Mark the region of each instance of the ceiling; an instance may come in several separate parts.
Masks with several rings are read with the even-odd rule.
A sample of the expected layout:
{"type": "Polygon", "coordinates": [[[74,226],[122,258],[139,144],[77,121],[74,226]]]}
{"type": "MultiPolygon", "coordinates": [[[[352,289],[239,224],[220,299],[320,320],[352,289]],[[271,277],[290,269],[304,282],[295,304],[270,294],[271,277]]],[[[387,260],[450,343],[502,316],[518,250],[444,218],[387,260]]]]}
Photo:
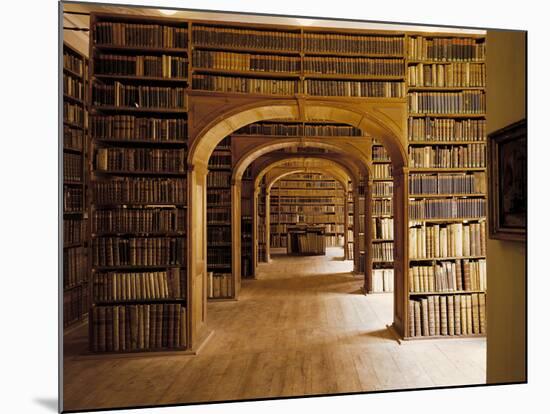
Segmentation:
{"type": "MultiPolygon", "coordinates": [[[[380,30],[407,31],[423,32],[421,31],[470,34],[485,34],[486,30],[461,29],[433,26],[423,26],[355,21],[346,21],[326,19],[321,19],[271,16],[216,12],[180,10],[168,17],[174,18],[237,22],[307,26],[380,30]]],[[[122,14],[157,16],[167,17],[160,9],[143,7],[125,7],[121,6],[79,3],[63,3],[64,12],[63,17],[63,27],[89,28],[89,15],[70,14],[70,12],[86,13],[95,12],[122,14]]],[[[64,35],[66,40],[86,55],[88,50],[88,31],[81,32],[70,30],[64,30],[64,35]]]]}

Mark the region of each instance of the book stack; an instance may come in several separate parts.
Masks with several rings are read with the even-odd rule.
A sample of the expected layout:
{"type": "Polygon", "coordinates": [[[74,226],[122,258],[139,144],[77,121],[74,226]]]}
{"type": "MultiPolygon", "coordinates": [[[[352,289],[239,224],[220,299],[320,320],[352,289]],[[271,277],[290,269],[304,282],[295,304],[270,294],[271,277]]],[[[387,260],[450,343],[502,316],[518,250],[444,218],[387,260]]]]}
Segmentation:
{"type": "Polygon", "coordinates": [[[394,286],[394,269],[373,269],[372,274],[373,281],[372,284],[372,293],[380,293],[393,292],[394,286]]]}
{"type": "Polygon", "coordinates": [[[407,180],[409,197],[408,206],[409,229],[408,234],[408,278],[409,306],[406,311],[408,328],[405,337],[430,336],[456,336],[485,334],[486,250],[486,165],[486,150],[485,39],[481,37],[451,37],[444,35],[422,36],[406,36],[408,56],[407,67],[408,103],[409,108],[408,131],[409,176],[407,180]]]}
{"type": "Polygon", "coordinates": [[[464,295],[430,295],[416,299],[409,300],[408,312],[410,316],[408,328],[408,337],[432,337],[484,335],[486,331],[486,312],[485,305],[486,301],[484,292],[464,295]]]}
{"type": "Polygon", "coordinates": [[[292,226],[299,224],[317,225],[317,227],[323,228],[325,233],[325,246],[330,247],[343,246],[345,229],[344,222],[344,205],[343,191],[340,184],[331,177],[317,173],[297,173],[288,176],[276,182],[273,186],[270,193],[270,247],[288,247],[287,233],[292,226]]]}
{"type": "Polygon", "coordinates": [[[208,299],[228,298],[233,296],[232,265],[231,248],[232,244],[231,201],[231,186],[230,182],[232,171],[231,138],[227,137],[216,146],[209,159],[207,181],[207,271],[213,273],[213,279],[209,281],[212,295],[208,295],[208,299]]]}
{"type": "Polygon", "coordinates": [[[296,226],[294,227],[290,227],[287,236],[287,244],[288,254],[295,255],[324,255],[326,252],[325,248],[326,244],[324,234],[324,229],[321,227],[310,226],[306,227],[302,226],[296,226]]]}
{"type": "Polygon", "coordinates": [[[185,24],[151,20],[144,17],[131,17],[121,21],[105,15],[91,15],[91,54],[93,60],[90,133],[92,140],[92,202],[89,212],[91,220],[91,276],[90,349],[95,352],[128,352],[185,349],[187,345],[187,274],[186,270],[187,248],[187,182],[185,177],[187,148],[187,118],[184,95],[189,66],[188,49],[188,31],[185,24]]]}
{"type": "Polygon", "coordinates": [[[220,273],[208,272],[208,279],[207,290],[209,299],[219,299],[230,298],[233,296],[232,289],[232,273],[220,273]]]}
{"type": "Polygon", "coordinates": [[[63,182],[63,312],[63,326],[67,327],[83,320],[88,311],[88,293],[87,219],[85,215],[86,205],[86,181],[88,109],[87,101],[88,71],[88,60],[74,48],[64,42],[63,49],[63,168],[62,172],[63,182]]]}

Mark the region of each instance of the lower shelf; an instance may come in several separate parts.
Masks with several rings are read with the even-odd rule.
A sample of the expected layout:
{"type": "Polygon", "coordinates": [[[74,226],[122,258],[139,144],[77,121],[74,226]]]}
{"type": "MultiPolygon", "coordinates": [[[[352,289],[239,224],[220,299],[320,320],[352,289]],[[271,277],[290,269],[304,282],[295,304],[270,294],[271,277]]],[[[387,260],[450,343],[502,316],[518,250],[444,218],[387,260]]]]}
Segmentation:
{"type": "Polygon", "coordinates": [[[486,337],[486,334],[468,334],[464,335],[445,335],[423,336],[418,336],[410,337],[412,336],[403,337],[402,339],[406,341],[422,340],[427,339],[457,339],[478,338],[482,338],[486,337]]]}

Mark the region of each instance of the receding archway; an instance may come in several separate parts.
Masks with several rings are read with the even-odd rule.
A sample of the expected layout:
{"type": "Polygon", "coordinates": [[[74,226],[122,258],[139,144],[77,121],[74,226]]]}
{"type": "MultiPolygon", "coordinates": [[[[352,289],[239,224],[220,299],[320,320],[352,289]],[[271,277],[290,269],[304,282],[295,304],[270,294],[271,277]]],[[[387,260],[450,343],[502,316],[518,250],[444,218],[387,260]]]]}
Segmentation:
{"type": "MultiPolygon", "coordinates": [[[[406,102],[382,99],[358,100],[356,104],[336,99],[284,99],[260,100],[244,97],[231,102],[191,93],[189,97],[194,110],[190,111],[188,174],[188,309],[190,316],[190,330],[189,335],[191,346],[196,347],[206,331],[206,178],[208,171],[208,159],[219,142],[236,130],[248,124],[264,120],[287,119],[308,122],[323,120],[354,126],[375,137],[384,144],[392,160],[394,171],[394,204],[395,218],[396,257],[394,301],[394,327],[402,335],[404,331],[403,313],[407,298],[403,288],[403,279],[406,275],[407,265],[406,213],[402,207],[406,205],[406,180],[408,175],[406,151],[404,146],[406,126],[406,102]]],[[[296,137],[284,144],[295,145],[333,147],[353,158],[361,157],[361,137],[354,137],[346,140],[335,138],[312,139],[296,137]]],[[[244,170],[262,149],[257,149],[241,158],[243,168],[237,170],[232,184],[241,179],[244,170]]],[[[240,191],[236,190],[239,186],[233,185],[232,200],[240,200],[240,191]]],[[[369,180],[366,191],[370,195],[372,186],[369,180]]],[[[263,148],[265,154],[274,149],[263,148]]],[[[240,234],[239,228],[233,231],[240,234]]],[[[365,167],[367,159],[363,159],[365,167]]]]}
{"type": "MultiPolygon", "coordinates": [[[[340,186],[344,200],[347,200],[348,185],[350,178],[346,172],[338,166],[331,166],[330,164],[325,166],[320,165],[317,167],[285,167],[279,166],[272,169],[266,174],[267,181],[266,184],[266,219],[264,224],[265,228],[264,231],[266,235],[266,258],[269,263],[271,255],[271,247],[270,243],[271,237],[271,221],[269,214],[271,211],[271,201],[270,196],[272,187],[280,180],[298,173],[309,173],[324,174],[334,179],[340,186]]],[[[348,226],[348,215],[346,210],[343,215],[343,220],[344,228],[347,230],[348,226]]],[[[347,231],[344,230],[344,247],[347,247],[347,231]]],[[[253,248],[257,250],[257,244],[253,242],[253,248]]],[[[256,193],[254,203],[257,204],[256,193]]],[[[347,204],[344,204],[344,209],[347,209],[347,204]]],[[[344,251],[344,258],[347,256],[344,251]]],[[[256,241],[254,236],[252,240],[256,241]]],[[[254,251],[254,255],[258,252],[254,251]]]]}
{"type": "MultiPolygon", "coordinates": [[[[309,170],[321,170],[328,167],[333,170],[333,177],[335,174],[340,176],[342,186],[347,188],[347,181],[344,186],[344,180],[350,179],[352,190],[355,194],[360,176],[358,169],[350,168],[354,166],[349,164],[351,163],[346,164],[342,161],[333,159],[328,156],[317,154],[305,157],[302,153],[299,157],[295,157],[285,158],[265,163],[259,171],[254,181],[254,192],[253,197],[254,201],[253,210],[253,217],[256,218],[258,210],[257,204],[258,202],[258,193],[259,185],[263,177],[275,169],[288,165],[290,162],[293,167],[286,167],[290,170],[294,169],[295,172],[309,170]]],[[[253,269],[255,270],[257,266],[257,227],[254,221],[253,234],[253,269]]],[[[265,233],[269,235],[269,223],[265,222],[265,233]]],[[[266,255],[268,260],[270,255],[269,249],[266,245],[266,255]]]]}

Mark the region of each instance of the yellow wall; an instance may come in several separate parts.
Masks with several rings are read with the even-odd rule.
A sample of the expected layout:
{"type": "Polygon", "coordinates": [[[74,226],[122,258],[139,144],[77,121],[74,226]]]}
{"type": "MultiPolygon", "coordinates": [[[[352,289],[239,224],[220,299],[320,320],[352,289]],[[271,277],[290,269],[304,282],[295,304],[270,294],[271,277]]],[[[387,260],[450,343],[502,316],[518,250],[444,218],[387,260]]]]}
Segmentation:
{"type": "MultiPolygon", "coordinates": [[[[526,291],[526,243],[488,239],[487,251],[488,292],[487,299],[487,383],[493,383],[526,381],[525,351],[525,343],[526,327],[525,323],[526,307],[525,297],[526,291]]],[[[489,30],[487,36],[487,120],[489,133],[504,127],[525,117],[525,69],[526,37],[524,32],[502,31],[489,30]]]]}

